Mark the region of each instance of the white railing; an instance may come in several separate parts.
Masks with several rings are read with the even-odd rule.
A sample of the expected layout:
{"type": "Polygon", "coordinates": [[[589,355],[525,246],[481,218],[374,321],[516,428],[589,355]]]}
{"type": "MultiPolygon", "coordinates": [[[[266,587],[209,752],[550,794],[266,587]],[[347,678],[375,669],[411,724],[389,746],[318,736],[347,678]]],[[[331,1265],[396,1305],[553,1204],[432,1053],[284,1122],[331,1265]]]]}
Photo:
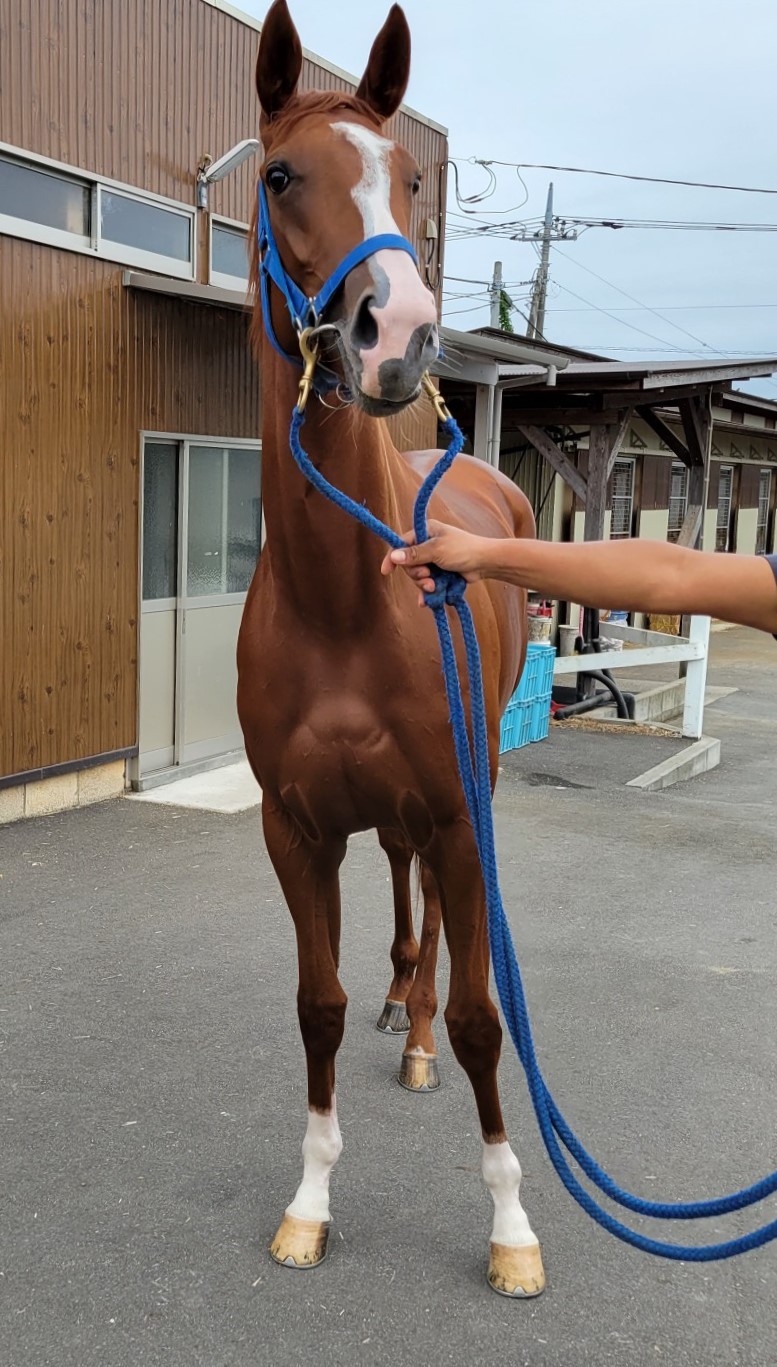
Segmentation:
{"type": "Polygon", "coordinates": [[[688,638],[606,622],[602,623],[602,631],[605,636],[623,641],[628,648],[621,651],[603,649],[599,654],[557,656],[554,666],[554,679],[603,670],[610,671],[686,662],[685,695],[682,722],[682,736],[699,740],[703,733],[704,703],[706,684],[710,627],[710,617],[692,617],[688,638]]]}

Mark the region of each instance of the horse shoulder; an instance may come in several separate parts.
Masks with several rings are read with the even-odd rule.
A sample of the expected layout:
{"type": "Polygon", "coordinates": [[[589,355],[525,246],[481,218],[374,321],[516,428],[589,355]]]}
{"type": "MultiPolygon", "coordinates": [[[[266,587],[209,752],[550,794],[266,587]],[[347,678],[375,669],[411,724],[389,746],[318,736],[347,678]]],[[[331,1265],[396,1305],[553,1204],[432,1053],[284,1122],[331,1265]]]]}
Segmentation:
{"type": "MultiPolygon", "coordinates": [[[[446,521],[446,510],[435,506],[437,496],[445,503],[453,520],[477,531],[481,523],[503,522],[502,534],[533,539],[536,534],[535,518],[531,504],[522,490],[504,474],[482,460],[461,453],[456,459],[432,502],[430,514],[446,521]]],[[[440,449],[402,453],[403,459],[421,481],[426,477],[440,456],[440,449]]]]}

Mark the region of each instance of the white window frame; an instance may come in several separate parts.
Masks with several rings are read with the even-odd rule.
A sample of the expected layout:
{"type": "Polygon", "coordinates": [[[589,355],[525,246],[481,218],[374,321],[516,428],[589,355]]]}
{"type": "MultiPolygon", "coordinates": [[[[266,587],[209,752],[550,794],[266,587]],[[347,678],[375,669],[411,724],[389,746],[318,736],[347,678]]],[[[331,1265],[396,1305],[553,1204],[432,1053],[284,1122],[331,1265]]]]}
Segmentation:
{"type": "Polygon", "coordinates": [[[720,531],[725,531],[726,546],[721,549],[723,553],[727,553],[730,547],[731,533],[731,517],[734,487],[734,466],[730,464],[721,464],[718,479],[718,499],[716,515],[716,527],[715,531],[716,541],[715,549],[718,550],[718,542],[720,531]],[[720,490],[724,471],[729,473],[729,491],[726,501],[726,521],[721,525],[720,515],[721,511],[720,490]]]}
{"type": "Polygon", "coordinates": [[[122,190],[98,181],[96,186],[95,217],[97,242],[96,251],[99,256],[114,260],[119,260],[124,264],[154,271],[163,270],[165,274],[183,279],[194,279],[196,228],[193,211],[188,211],[181,206],[161,205],[142,194],[122,190]],[[135,203],[142,203],[174,214],[189,222],[190,259],[187,261],[138,248],[105,237],[102,230],[102,196],[104,190],[111,194],[135,203]]]}
{"type": "Polygon", "coordinates": [[[630,539],[632,533],[634,510],[634,500],[636,477],[636,459],[619,456],[614,463],[612,472],[613,484],[613,492],[611,499],[610,540],[630,539]],[[628,497],[628,530],[624,532],[613,532],[614,518],[614,479],[616,466],[630,466],[630,487],[628,497]]]}
{"type": "Polygon", "coordinates": [[[767,539],[768,535],[772,493],[772,469],[761,467],[759,471],[759,493],[756,528],[756,553],[765,553],[767,549],[767,539]],[[763,521],[761,521],[761,515],[763,502],[761,490],[765,476],[768,480],[763,521]]]}
{"type": "Polygon", "coordinates": [[[689,480],[690,469],[681,461],[672,461],[670,472],[670,480],[667,512],[668,516],[667,533],[667,539],[676,542],[679,537],[686,517],[688,506],[689,480]],[[682,472],[684,483],[684,491],[682,503],[682,513],[679,526],[673,528],[670,521],[672,508],[672,479],[676,471],[682,472]]]}
{"type": "Polygon", "coordinates": [[[0,212],[0,234],[23,239],[121,264],[143,268],[180,279],[195,280],[197,263],[197,234],[196,209],[174,200],[106,177],[96,176],[71,165],[31,153],[25,149],[0,141],[0,156],[6,155],[36,170],[46,170],[83,186],[91,192],[91,238],[0,212]],[[151,253],[103,238],[100,227],[100,193],[103,188],[139,203],[144,203],[169,210],[187,218],[190,223],[190,260],[186,262],[161,254],[151,253]]]}
{"type": "Polygon", "coordinates": [[[250,225],[238,220],[231,219],[220,215],[210,214],[208,229],[208,257],[209,281],[211,285],[238,291],[247,294],[249,287],[248,273],[245,279],[224,272],[220,272],[213,269],[213,233],[214,227],[223,227],[242,231],[246,236],[246,252],[247,273],[249,269],[250,235],[250,225]]]}

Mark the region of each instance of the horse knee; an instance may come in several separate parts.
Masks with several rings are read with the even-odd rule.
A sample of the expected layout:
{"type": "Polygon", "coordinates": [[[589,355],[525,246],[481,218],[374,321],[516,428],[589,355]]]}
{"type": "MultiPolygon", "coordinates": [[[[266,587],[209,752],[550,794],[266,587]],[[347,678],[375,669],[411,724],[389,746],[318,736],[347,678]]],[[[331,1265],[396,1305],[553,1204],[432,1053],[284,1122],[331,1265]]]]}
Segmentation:
{"type": "Polygon", "coordinates": [[[497,1010],[487,995],[483,1001],[449,1003],[444,1014],[450,1041],[457,1060],[469,1075],[490,1071],[496,1067],[501,1047],[502,1032],[497,1010]]]}
{"type": "Polygon", "coordinates": [[[304,1046],[309,1055],[325,1057],[335,1055],[342,1041],[344,1031],[347,996],[337,984],[337,990],[327,995],[299,991],[298,997],[298,1016],[304,1046]]]}

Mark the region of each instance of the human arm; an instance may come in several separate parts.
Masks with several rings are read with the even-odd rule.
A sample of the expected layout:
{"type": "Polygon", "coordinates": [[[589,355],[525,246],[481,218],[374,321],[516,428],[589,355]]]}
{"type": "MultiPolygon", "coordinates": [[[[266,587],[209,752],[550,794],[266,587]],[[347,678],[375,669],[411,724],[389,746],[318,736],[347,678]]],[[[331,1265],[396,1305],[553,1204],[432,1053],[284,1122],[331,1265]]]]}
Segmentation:
{"type": "Polygon", "coordinates": [[[430,523],[431,538],[421,546],[409,544],[406,550],[390,552],[382,564],[384,574],[400,564],[425,593],[433,587],[430,565],[460,572],[467,579],[496,578],[554,598],[596,607],[654,613],[710,615],[777,634],[777,582],[771,566],[763,557],[714,554],[691,550],[670,543],[633,539],[602,542],[555,543],[523,539],[483,538],[440,523],[430,523]]]}

